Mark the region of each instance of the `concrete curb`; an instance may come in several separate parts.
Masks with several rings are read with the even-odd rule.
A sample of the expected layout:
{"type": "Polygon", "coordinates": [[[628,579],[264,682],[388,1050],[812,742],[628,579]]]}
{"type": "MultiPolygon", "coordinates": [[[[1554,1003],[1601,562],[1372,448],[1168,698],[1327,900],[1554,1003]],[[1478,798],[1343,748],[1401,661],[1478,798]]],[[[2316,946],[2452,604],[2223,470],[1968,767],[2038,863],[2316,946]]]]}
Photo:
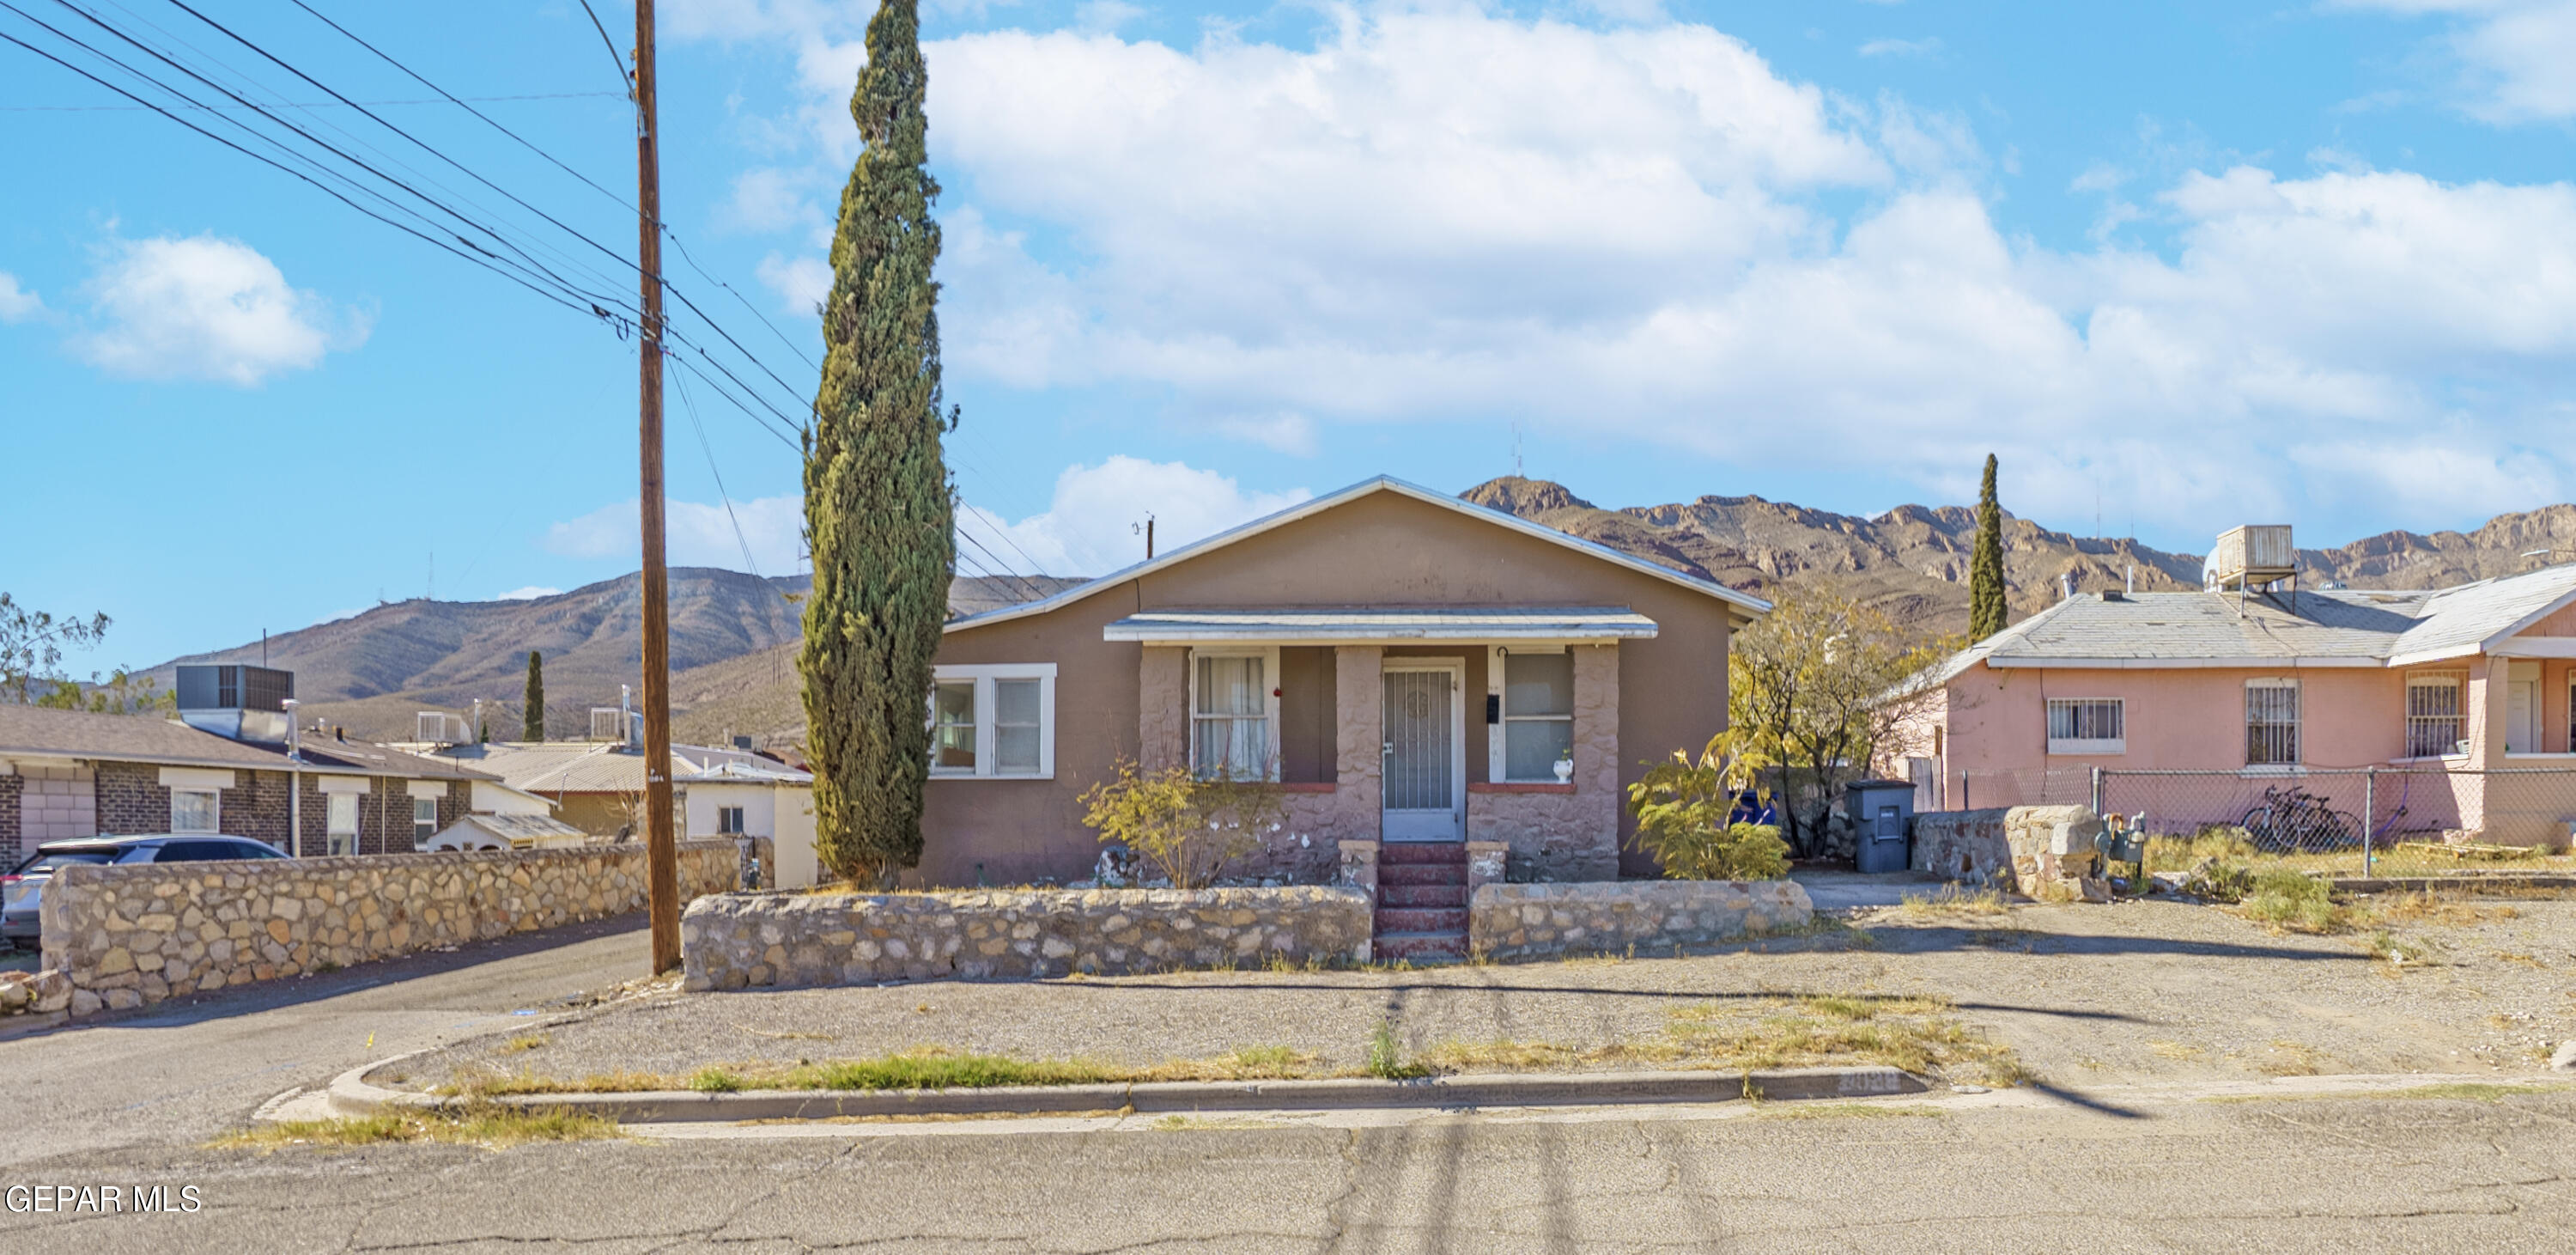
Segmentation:
{"type": "MultiPolygon", "coordinates": [[[[1274,1081],[1135,1083],[871,1092],[795,1091],[576,1093],[508,1096],[494,1100],[512,1106],[572,1109],[630,1123],[825,1119],[839,1117],[1026,1115],[1121,1111],[1145,1114],[1250,1111],[1572,1106],[1721,1102],[1753,1097],[1765,1100],[1855,1098],[1926,1092],[1930,1083],[1894,1067],[1866,1066],[1723,1073],[1708,1071],[1475,1075],[1396,1081],[1360,1078],[1274,1081]]],[[[425,1050],[364,1065],[338,1076],[327,1089],[327,1109],[338,1116],[365,1116],[398,1109],[436,1109],[457,1104],[458,1099],[387,1089],[364,1078],[425,1050]]]]}

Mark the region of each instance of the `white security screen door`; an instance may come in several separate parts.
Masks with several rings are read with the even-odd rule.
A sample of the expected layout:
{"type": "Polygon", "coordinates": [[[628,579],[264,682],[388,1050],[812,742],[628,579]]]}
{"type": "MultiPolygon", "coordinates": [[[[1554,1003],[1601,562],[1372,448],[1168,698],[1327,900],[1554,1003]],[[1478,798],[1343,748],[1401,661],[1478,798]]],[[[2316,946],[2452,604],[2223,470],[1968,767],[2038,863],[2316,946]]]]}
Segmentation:
{"type": "Polygon", "coordinates": [[[1391,841],[1454,841],[1463,839],[1464,786],[1462,709],[1459,698],[1464,667],[1445,661],[1427,664],[1387,665],[1383,673],[1384,772],[1382,785],[1383,839],[1391,841]]]}

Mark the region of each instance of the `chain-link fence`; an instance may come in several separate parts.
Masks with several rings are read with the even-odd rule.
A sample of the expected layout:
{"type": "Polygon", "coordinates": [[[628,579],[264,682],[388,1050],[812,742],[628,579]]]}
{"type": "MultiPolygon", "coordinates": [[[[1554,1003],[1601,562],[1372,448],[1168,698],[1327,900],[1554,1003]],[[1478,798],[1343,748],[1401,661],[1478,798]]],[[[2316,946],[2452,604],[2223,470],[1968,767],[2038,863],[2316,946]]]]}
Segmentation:
{"type": "Polygon", "coordinates": [[[2287,865],[2344,875],[2418,876],[2535,869],[2576,873],[2576,856],[2569,855],[2570,821],[2576,821],[2576,768],[2516,768],[2479,771],[2408,768],[2315,769],[2278,773],[2219,770],[2119,770],[2068,767],[1969,771],[1939,784],[1937,793],[1920,801],[1928,809],[1974,809],[2031,805],[2087,805],[2103,813],[2129,816],[2157,838],[2155,868],[2177,871],[2205,856],[2279,860],[2287,865]]]}

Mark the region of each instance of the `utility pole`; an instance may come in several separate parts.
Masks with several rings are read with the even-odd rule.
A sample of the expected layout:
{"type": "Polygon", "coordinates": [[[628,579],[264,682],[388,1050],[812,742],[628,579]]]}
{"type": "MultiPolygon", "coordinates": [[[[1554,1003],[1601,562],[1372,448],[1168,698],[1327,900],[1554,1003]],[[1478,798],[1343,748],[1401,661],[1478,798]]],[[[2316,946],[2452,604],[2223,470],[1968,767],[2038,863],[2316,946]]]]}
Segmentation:
{"type": "Polygon", "coordinates": [[[634,58],[639,192],[639,253],[643,323],[640,333],[640,505],[642,573],[645,816],[652,973],[658,974],[680,967],[679,911],[670,766],[668,608],[665,526],[662,335],[664,328],[659,239],[654,0],[637,0],[634,58]]]}

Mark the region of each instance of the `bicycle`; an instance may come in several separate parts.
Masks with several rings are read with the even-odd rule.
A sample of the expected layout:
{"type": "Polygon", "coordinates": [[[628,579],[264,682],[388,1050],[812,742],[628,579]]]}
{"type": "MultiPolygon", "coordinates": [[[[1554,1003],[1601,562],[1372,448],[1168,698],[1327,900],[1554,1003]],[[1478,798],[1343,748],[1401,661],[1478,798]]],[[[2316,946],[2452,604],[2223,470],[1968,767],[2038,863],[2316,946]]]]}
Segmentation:
{"type": "Polygon", "coordinates": [[[2362,822],[2351,813],[2330,808],[2327,800],[2297,787],[2269,786],[2264,789],[2262,802],[2246,811],[2239,823],[2258,848],[2273,852],[2322,850],[2358,843],[2362,822]]]}

